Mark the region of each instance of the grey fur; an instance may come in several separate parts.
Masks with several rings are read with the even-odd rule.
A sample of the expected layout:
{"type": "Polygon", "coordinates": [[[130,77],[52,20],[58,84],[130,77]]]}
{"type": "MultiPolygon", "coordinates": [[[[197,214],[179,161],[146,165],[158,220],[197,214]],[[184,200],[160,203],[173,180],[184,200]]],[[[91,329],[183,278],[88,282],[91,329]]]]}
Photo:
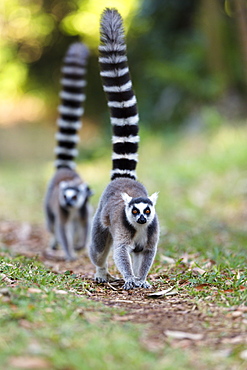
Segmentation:
{"type": "Polygon", "coordinates": [[[67,168],[58,169],[49,183],[45,199],[45,212],[47,228],[48,230],[54,237],[51,247],[56,250],[58,243],[63,248],[66,260],[74,260],[76,256],[75,250],[80,250],[87,247],[90,225],[91,215],[92,211],[88,201],[92,193],[88,187],[74,170],[67,168]],[[76,189],[80,189],[80,202],[72,205],[61,204],[61,196],[65,187],[61,190],[61,182],[68,187],[73,187],[76,189]]]}
{"type": "Polygon", "coordinates": [[[111,41],[112,43],[116,43],[116,47],[117,49],[119,44],[124,44],[124,32],[123,21],[121,15],[115,10],[117,9],[111,9],[107,8],[103,13],[101,19],[100,27],[101,41],[104,42],[111,41]]]}
{"type": "MultiPolygon", "coordinates": [[[[146,281],[147,275],[152,265],[156,253],[159,235],[159,228],[157,214],[153,215],[152,223],[140,225],[136,223],[130,223],[126,215],[126,206],[122,197],[123,192],[127,193],[131,198],[148,197],[145,187],[137,181],[127,178],[119,178],[112,181],[107,187],[102,195],[99,205],[93,220],[92,231],[92,238],[89,251],[91,260],[96,266],[96,272],[95,277],[96,281],[101,282],[111,281],[114,278],[109,274],[107,266],[107,258],[112,246],[113,249],[113,257],[116,265],[125,280],[124,289],[131,289],[137,287],[149,288],[150,284],[146,281]],[[141,250],[137,253],[135,250],[141,250]]],[[[133,204],[135,199],[132,199],[133,204]]]]}
{"type": "Polygon", "coordinates": [[[85,94],[84,87],[86,84],[85,76],[87,59],[89,54],[88,49],[81,43],[74,43],[69,48],[65,56],[62,71],[64,78],[62,79],[61,104],[59,108],[60,117],[57,121],[58,127],[58,131],[56,134],[57,144],[55,151],[57,158],[55,163],[56,171],[47,188],[44,205],[47,228],[53,236],[53,241],[51,247],[55,250],[59,243],[64,251],[66,260],[72,260],[76,258],[75,251],[86,247],[88,239],[89,233],[91,214],[91,208],[88,201],[91,195],[91,191],[74,169],[75,165],[74,159],[78,152],[76,146],[79,140],[77,133],[81,126],[81,120],[84,110],[83,104],[85,100],[85,94]]]}
{"type": "Polygon", "coordinates": [[[147,275],[152,265],[156,253],[159,235],[159,226],[157,216],[155,212],[155,205],[157,197],[156,193],[149,197],[145,187],[136,180],[135,168],[137,161],[137,151],[139,139],[138,133],[138,117],[136,105],[136,99],[133,92],[127,65],[127,56],[123,54],[125,50],[124,33],[121,15],[114,9],[106,9],[103,13],[101,20],[101,44],[99,48],[101,55],[99,59],[103,88],[106,93],[111,114],[111,121],[113,128],[118,134],[113,135],[113,152],[112,159],[113,163],[112,180],[103,193],[93,220],[92,231],[92,238],[89,250],[91,260],[96,267],[95,278],[97,282],[106,282],[114,279],[110,274],[107,267],[107,260],[111,247],[113,251],[113,257],[116,265],[125,280],[124,289],[128,290],[137,287],[147,288],[151,285],[146,281],[147,275]],[[118,95],[115,101],[111,99],[111,92],[118,95]],[[123,84],[120,77],[124,74],[127,82],[123,84]],[[127,90],[127,98],[123,99],[123,95],[127,90]],[[114,109],[119,109],[116,117],[114,109]],[[116,66],[119,62],[121,70],[116,66]]]}

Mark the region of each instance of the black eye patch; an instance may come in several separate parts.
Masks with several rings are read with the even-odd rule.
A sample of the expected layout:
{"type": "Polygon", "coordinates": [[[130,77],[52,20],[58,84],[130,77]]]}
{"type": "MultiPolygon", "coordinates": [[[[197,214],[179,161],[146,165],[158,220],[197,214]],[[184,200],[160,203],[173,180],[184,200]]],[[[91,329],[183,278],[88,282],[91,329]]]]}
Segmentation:
{"type": "Polygon", "coordinates": [[[148,215],[152,212],[151,211],[149,207],[146,207],[144,211],[145,214],[148,215]]]}
{"type": "Polygon", "coordinates": [[[133,207],[132,212],[133,215],[136,215],[140,213],[140,211],[135,207],[133,207]]]}

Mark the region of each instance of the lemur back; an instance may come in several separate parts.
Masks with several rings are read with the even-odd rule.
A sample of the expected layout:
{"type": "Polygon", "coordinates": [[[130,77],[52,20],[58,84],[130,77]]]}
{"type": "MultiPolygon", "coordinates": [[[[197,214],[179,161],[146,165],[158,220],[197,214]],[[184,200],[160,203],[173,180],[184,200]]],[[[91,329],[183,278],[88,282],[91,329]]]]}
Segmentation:
{"type": "Polygon", "coordinates": [[[131,289],[137,287],[147,288],[151,285],[145,280],[156,253],[159,234],[159,228],[157,216],[154,208],[157,197],[157,192],[149,197],[144,186],[136,180],[136,166],[138,159],[137,153],[139,140],[138,131],[138,118],[136,98],[133,91],[127,61],[126,48],[122,18],[116,9],[107,9],[102,13],[101,24],[101,44],[99,48],[100,54],[99,61],[103,86],[110,111],[113,135],[112,140],[113,147],[111,181],[101,196],[98,208],[94,217],[92,229],[92,238],[90,246],[90,257],[96,268],[95,280],[99,282],[105,282],[114,279],[108,272],[107,259],[111,246],[113,250],[113,257],[116,265],[125,280],[124,289],[131,289]]]}
{"type": "Polygon", "coordinates": [[[65,56],[63,65],[61,70],[62,74],[61,84],[62,88],[60,93],[61,103],[58,109],[60,115],[57,121],[58,131],[56,134],[57,145],[55,149],[56,159],[55,163],[56,171],[48,186],[45,199],[45,215],[48,230],[53,234],[54,239],[51,245],[53,249],[56,249],[58,244],[63,248],[66,260],[72,260],[76,258],[75,251],[85,247],[88,239],[90,223],[90,206],[88,202],[91,192],[88,186],[75,170],[76,165],[74,160],[78,153],[76,146],[79,140],[78,131],[81,127],[81,118],[84,112],[83,104],[85,100],[85,90],[86,82],[85,78],[87,61],[89,53],[86,47],[81,43],[74,43],[69,48],[65,56]]]}

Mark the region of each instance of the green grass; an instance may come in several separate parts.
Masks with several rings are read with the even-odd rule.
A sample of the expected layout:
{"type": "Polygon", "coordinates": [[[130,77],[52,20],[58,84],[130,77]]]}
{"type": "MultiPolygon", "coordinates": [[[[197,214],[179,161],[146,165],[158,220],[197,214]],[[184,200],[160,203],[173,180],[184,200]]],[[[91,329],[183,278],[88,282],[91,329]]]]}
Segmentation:
{"type": "MultiPolygon", "coordinates": [[[[101,314],[97,315],[100,306],[86,300],[83,293],[87,286],[78,279],[68,274],[58,275],[46,270],[40,263],[20,257],[13,259],[5,257],[1,262],[1,277],[5,276],[14,282],[14,288],[0,289],[2,296],[0,323],[1,327],[0,342],[0,362],[7,365],[9,357],[22,356],[42,356],[49,360],[53,367],[61,369],[67,368],[71,369],[84,368],[92,369],[99,368],[110,368],[106,364],[111,356],[113,361],[112,368],[123,369],[125,364],[130,364],[130,369],[147,364],[151,365],[156,357],[150,353],[145,352],[137,342],[140,335],[140,330],[127,325],[126,327],[117,327],[110,320],[111,311],[105,308],[101,314]],[[90,317],[86,314],[95,311],[96,323],[90,323],[90,317]],[[123,345],[127,353],[123,352],[123,345]]],[[[6,286],[3,279],[0,286],[6,286]]]]}
{"type": "MultiPolygon", "coordinates": [[[[242,125],[236,126],[226,124],[203,132],[192,134],[184,132],[155,135],[142,129],[137,172],[139,180],[145,184],[149,192],[160,191],[157,206],[161,228],[161,235],[157,257],[152,271],[159,273],[161,282],[166,281],[177,288],[179,292],[187,292],[194,300],[206,300],[220,306],[229,307],[247,303],[246,283],[247,239],[247,127],[242,125]],[[173,258],[175,262],[171,265],[166,263],[166,257],[173,258]],[[186,254],[187,262],[183,259],[186,254]]],[[[48,360],[53,369],[149,369],[193,369],[199,366],[203,369],[214,368],[225,369],[246,367],[235,357],[219,359],[204,348],[197,353],[166,347],[160,352],[150,351],[142,345],[143,328],[135,325],[122,325],[111,322],[112,311],[85,299],[83,291],[90,288],[71,274],[57,275],[45,269],[40,263],[20,257],[4,256],[0,264],[0,273],[17,282],[10,290],[2,292],[0,314],[0,363],[9,369],[9,359],[18,356],[39,356],[48,360]],[[56,290],[66,290],[68,294],[58,294],[56,290]],[[30,288],[36,288],[41,291],[35,294],[30,288]]],[[[22,151],[20,142],[16,139],[14,148],[0,148],[0,171],[1,219],[43,223],[42,201],[47,183],[53,171],[50,139],[46,149],[41,140],[35,146],[35,132],[28,134],[28,140],[21,137],[27,147],[29,139],[36,154],[32,157],[30,150],[22,151]],[[16,146],[18,155],[14,156],[16,146]]],[[[96,155],[91,155],[88,147],[84,150],[82,141],[78,169],[95,192],[92,202],[95,207],[103,189],[109,181],[110,161],[110,139],[104,146],[101,141],[95,150],[96,155]]],[[[9,132],[12,139],[21,133],[13,127],[9,132]]],[[[8,137],[8,131],[4,131],[6,142],[13,143],[8,137]]],[[[6,283],[1,279],[0,286],[4,287],[6,283]]]]}
{"type": "MultiPolygon", "coordinates": [[[[68,273],[57,275],[45,269],[40,262],[22,257],[12,258],[4,255],[0,264],[0,297],[1,301],[0,316],[0,360],[1,366],[10,369],[14,359],[45,359],[48,368],[57,369],[142,369],[196,369],[196,365],[199,361],[202,369],[222,363],[221,357],[213,359],[208,351],[202,350],[197,354],[165,347],[162,351],[150,351],[142,345],[143,330],[141,326],[128,324],[120,325],[113,322],[111,318],[115,311],[86,299],[84,293],[89,287],[75,276],[68,273]],[[12,286],[6,289],[5,277],[12,286]]],[[[235,364],[234,358],[225,358],[225,364],[235,364]]]]}
{"type": "Polygon", "coordinates": [[[186,291],[191,297],[194,296],[198,300],[206,296],[208,302],[216,303],[223,306],[230,307],[236,306],[247,303],[247,288],[246,290],[247,275],[243,265],[241,265],[241,270],[235,270],[228,267],[222,263],[206,269],[206,271],[201,268],[204,266],[198,263],[193,263],[192,269],[178,260],[175,267],[166,270],[166,282],[168,277],[169,281],[172,283],[182,292],[186,291]],[[180,284],[186,284],[186,288],[180,286],[180,284]],[[202,269],[202,273],[197,273],[202,269]]]}

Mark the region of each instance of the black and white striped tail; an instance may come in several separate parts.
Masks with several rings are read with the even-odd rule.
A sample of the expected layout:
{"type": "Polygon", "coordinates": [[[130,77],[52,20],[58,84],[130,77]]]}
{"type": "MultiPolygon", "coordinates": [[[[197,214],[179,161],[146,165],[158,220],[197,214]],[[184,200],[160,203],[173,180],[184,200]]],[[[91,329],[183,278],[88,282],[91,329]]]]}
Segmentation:
{"type": "Polygon", "coordinates": [[[135,170],[138,159],[138,141],[139,143],[138,129],[139,115],[138,117],[136,98],[132,89],[132,84],[129,72],[124,35],[123,21],[121,16],[116,9],[107,9],[103,12],[101,20],[101,44],[99,47],[100,56],[99,61],[101,71],[100,73],[103,83],[103,88],[106,94],[111,116],[111,122],[113,130],[113,135],[112,139],[113,145],[113,153],[112,158],[113,164],[113,168],[111,172],[111,179],[122,177],[126,177],[136,179],[136,174],[135,170]]]}
{"type": "Polygon", "coordinates": [[[57,121],[58,131],[56,134],[57,145],[55,149],[56,158],[55,165],[57,168],[64,167],[75,168],[75,164],[74,159],[78,153],[76,146],[79,140],[77,133],[81,126],[81,118],[84,112],[83,104],[85,100],[85,90],[86,82],[85,78],[87,61],[89,53],[87,48],[83,44],[78,42],[71,45],[66,53],[61,71],[62,73],[62,77],[61,81],[62,89],[60,93],[61,103],[58,108],[60,115],[57,121]]]}

